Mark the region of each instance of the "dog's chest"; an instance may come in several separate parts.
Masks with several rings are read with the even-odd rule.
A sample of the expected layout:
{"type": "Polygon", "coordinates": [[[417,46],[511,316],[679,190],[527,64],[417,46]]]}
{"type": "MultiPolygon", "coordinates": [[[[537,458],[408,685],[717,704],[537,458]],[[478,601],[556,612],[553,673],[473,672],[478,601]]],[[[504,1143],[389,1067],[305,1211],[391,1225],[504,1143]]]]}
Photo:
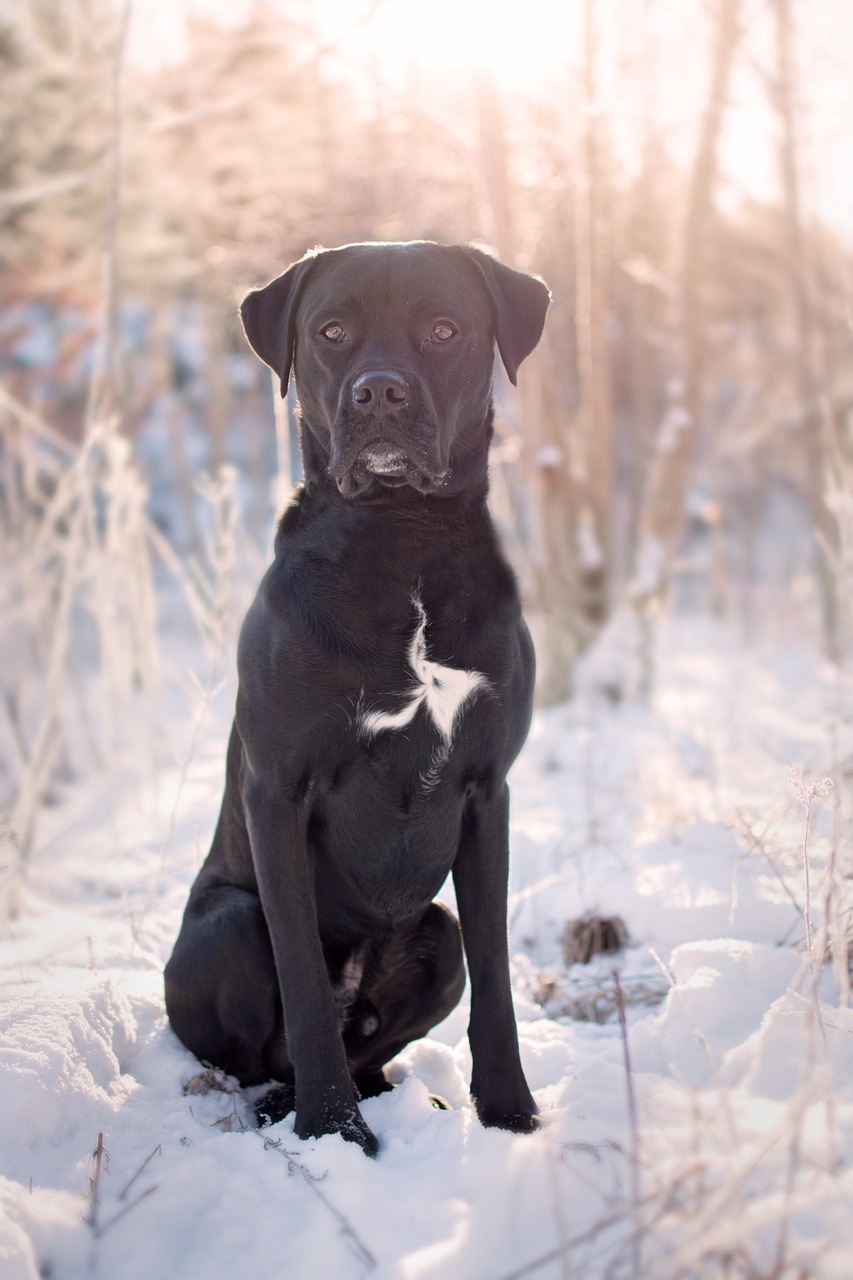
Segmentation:
{"type": "Polygon", "coordinates": [[[380,662],[367,676],[350,716],[350,731],[331,752],[335,765],[318,780],[310,831],[325,900],[337,902],[339,913],[393,925],[417,912],[434,896],[450,869],[457,849],[469,787],[475,785],[479,715],[494,703],[492,683],[484,672],[435,659],[430,647],[431,635],[447,636],[430,628],[430,620],[418,592],[410,600],[410,626],[396,631],[400,649],[390,657],[392,636],[380,662]]]}
{"type": "MultiPolygon", "coordinates": [[[[425,746],[430,748],[433,759],[431,776],[436,763],[449,755],[464,714],[475,700],[490,689],[490,681],[483,672],[436,661],[430,654],[427,641],[428,617],[419,594],[412,594],[413,630],[398,663],[394,664],[390,678],[392,688],[362,689],[355,717],[355,727],[360,740],[368,744],[381,735],[409,735],[417,723],[425,746]]],[[[387,675],[382,683],[390,683],[387,675]]]]}

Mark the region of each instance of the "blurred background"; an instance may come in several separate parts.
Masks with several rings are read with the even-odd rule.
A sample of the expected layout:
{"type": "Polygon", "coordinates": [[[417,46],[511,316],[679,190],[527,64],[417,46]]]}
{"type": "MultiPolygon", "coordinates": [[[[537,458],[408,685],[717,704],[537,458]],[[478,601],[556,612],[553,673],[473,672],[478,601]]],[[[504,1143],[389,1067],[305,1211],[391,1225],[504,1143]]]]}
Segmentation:
{"type": "MultiPolygon", "coordinates": [[[[473,241],[548,281],[554,298],[543,344],[523,366],[516,392],[496,369],[497,434],[492,463],[492,502],[538,641],[540,704],[571,697],[575,659],[607,628],[626,618],[638,658],[636,688],[653,692],[655,628],[671,609],[723,617],[746,639],[808,637],[835,663],[849,655],[853,527],[853,334],[851,328],[853,201],[853,13],[845,0],[528,0],[496,7],[473,0],[197,0],[5,0],[0,23],[0,800],[14,861],[32,849],[39,805],[86,760],[107,767],[132,730],[142,743],[149,704],[139,694],[173,683],[209,692],[232,665],[235,628],[268,554],[276,507],[298,473],[291,403],[282,403],[242,336],[236,309],[243,294],[313,247],[366,239],[473,241]]],[[[617,677],[613,699],[630,692],[617,677]]]]}

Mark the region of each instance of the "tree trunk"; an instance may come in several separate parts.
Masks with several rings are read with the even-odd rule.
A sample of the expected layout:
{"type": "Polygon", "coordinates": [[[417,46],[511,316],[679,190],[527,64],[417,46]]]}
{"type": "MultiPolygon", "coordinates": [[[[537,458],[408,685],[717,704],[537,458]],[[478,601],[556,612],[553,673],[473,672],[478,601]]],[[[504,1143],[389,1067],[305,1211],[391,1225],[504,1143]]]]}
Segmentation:
{"type": "MultiPolygon", "coordinates": [[[[554,411],[555,390],[553,383],[546,383],[541,355],[524,366],[518,390],[521,444],[519,467],[528,504],[524,513],[529,527],[524,546],[523,563],[516,562],[537,651],[537,700],[546,706],[564,700],[571,693],[572,669],[579,649],[574,605],[577,595],[577,577],[574,563],[575,505],[570,496],[572,486],[565,443],[556,427],[561,417],[554,411]]],[[[475,87],[484,178],[500,257],[509,266],[516,261],[516,241],[506,143],[498,98],[492,75],[484,69],[475,70],[475,87]]]]}
{"type": "Polygon", "coordinates": [[[678,373],[654,449],[644,499],[631,599],[645,617],[664,595],[669,582],[672,562],[683,531],[691,457],[702,405],[704,361],[704,320],[703,311],[704,251],[718,167],[717,150],[729,84],[730,71],[738,38],[739,0],[718,0],[710,84],[690,181],[683,233],[677,316],[679,335],[678,373]]]}
{"type": "Polygon", "coordinates": [[[596,0],[585,0],[584,17],[583,132],[582,144],[583,172],[576,195],[576,251],[577,273],[576,318],[580,431],[586,468],[586,509],[580,513],[580,527],[583,533],[578,550],[584,615],[595,626],[601,626],[609,611],[610,568],[612,551],[613,435],[610,387],[610,373],[606,333],[607,311],[608,237],[601,199],[600,149],[596,92],[596,0]]]}
{"type": "Polygon", "coordinates": [[[826,482],[825,433],[815,366],[815,337],[811,303],[810,267],[802,224],[799,178],[796,108],[796,74],[793,50],[793,26],[790,0],[774,0],[777,38],[777,107],[781,121],[780,159],[789,260],[789,273],[796,343],[796,381],[803,421],[802,440],[808,498],[815,530],[814,567],[820,595],[824,640],[829,656],[838,659],[838,612],[835,583],[827,552],[837,547],[835,522],[825,500],[826,482]]]}

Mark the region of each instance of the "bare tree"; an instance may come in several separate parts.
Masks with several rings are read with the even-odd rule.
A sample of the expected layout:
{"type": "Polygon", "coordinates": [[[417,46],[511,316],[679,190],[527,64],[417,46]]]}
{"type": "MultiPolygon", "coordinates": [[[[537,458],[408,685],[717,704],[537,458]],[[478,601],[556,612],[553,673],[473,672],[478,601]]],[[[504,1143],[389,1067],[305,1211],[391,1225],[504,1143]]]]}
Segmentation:
{"type": "Polygon", "coordinates": [[[825,500],[827,480],[824,415],[818,392],[809,249],[803,232],[799,172],[797,116],[797,85],[792,8],[790,0],[773,0],[777,40],[777,70],[775,100],[781,123],[780,159],[788,253],[788,275],[794,320],[796,383],[802,418],[801,440],[809,506],[817,536],[813,553],[815,577],[819,588],[825,645],[832,656],[838,656],[838,614],[835,583],[828,555],[837,549],[837,533],[834,519],[825,500]]]}
{"type": "Polygon", "coordinates": [[[576,201],[576,322],[580,433],[586,473],[579,519],[580,541],[578,551],[584,614],[593,626],[602,624],[609,610],[610,565],[612,557],[613,439],[610,370],[607,335],[609,245],[602,189],[602,161],[596,81],[597,46],[596,35],[596,0],[584,0],[584,33],[581,166],[576,201]]]}
{"type": "Polygon", "coordinates": [[[632,598],[643,614],[662,595],[668,584],[672,562],[683,529],[687,491],[693,447],[702,406],[705,354],[704,289],[705,281],[705,248],[718,169],[717,153],[733,58],[739,37],[739,0],[718,0],[713,12],[715,27],[710,82],[689,184],[683,230],[677,314],[678,344],[677,373],[669,389],[670,402],[657,436],[644,498],[632,598]]]}
{"type": "MultiPolygon", "coordinates": [[[[520,518],[528,527],[524,537],[507,539],[520,577],[536,641],[538,670],[537,696],[546,705],[563,700],[571,693],[572,668],[579,649],[577,608],[576,495],[568,455],[568,432],[559,409],[559,389],[555,377],[547,377],[541,351],[525,364],[517,397],[518,466],[529,501],[498,513],[505,523],[517,524],[520,518]]],[[[517,213],[513,206],[513,186],[509,170],[507,142],[493,74],[479,68],[475,80],[482,166],[497,246],[504,262],[513,263],[517,257],[517,213]]]]}

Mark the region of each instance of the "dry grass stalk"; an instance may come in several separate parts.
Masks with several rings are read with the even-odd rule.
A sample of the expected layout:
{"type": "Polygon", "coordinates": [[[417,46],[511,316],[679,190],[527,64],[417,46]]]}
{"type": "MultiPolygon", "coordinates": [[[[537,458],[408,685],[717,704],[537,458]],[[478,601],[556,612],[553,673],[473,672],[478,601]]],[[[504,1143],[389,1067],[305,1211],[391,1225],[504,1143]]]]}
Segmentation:
{"type": "Polygon", "coordinates": [[[618,971],[614,968],[612,975],[615,988],[624,1062],[631,1142],[631,1158],[630,1162],[632,1201],[632,1212],[635,1228],[632,1238],[632,1265],[635,1280],[642,1280],[642,1239],[639,1229],[640,1199],[640,1134],[626,1023],[625,1006],[618,971]]]}
{"type": "Polygon", "coordinates": [[[90,1205],[86,1220],[97,1235],[99,1230],[98,1218],[100,1203],[100,1186],[102,1173],[109,1169],[109,1153],[104,1144],[104,1133],[99,1131],[97,1145],[91,1157],[94,1167],[94,1175],[89,1179],[90,1193],[90,1205]]]}
{"type": "Polygon", "coordinates": [[[818,797],[827,795],[833,786],[832,779],[825,777],[819,782],[814,782],[806,785],[804,781],[804,767],[800,762],[791,767],[789,779],[799,802],[805,810],[802,839],[802,860],[805,896],[803,912],[806,934],[806,947],[809,954],[813,954],[811,915],[810,862],[808,848],[813,801],[818,797]]]}

